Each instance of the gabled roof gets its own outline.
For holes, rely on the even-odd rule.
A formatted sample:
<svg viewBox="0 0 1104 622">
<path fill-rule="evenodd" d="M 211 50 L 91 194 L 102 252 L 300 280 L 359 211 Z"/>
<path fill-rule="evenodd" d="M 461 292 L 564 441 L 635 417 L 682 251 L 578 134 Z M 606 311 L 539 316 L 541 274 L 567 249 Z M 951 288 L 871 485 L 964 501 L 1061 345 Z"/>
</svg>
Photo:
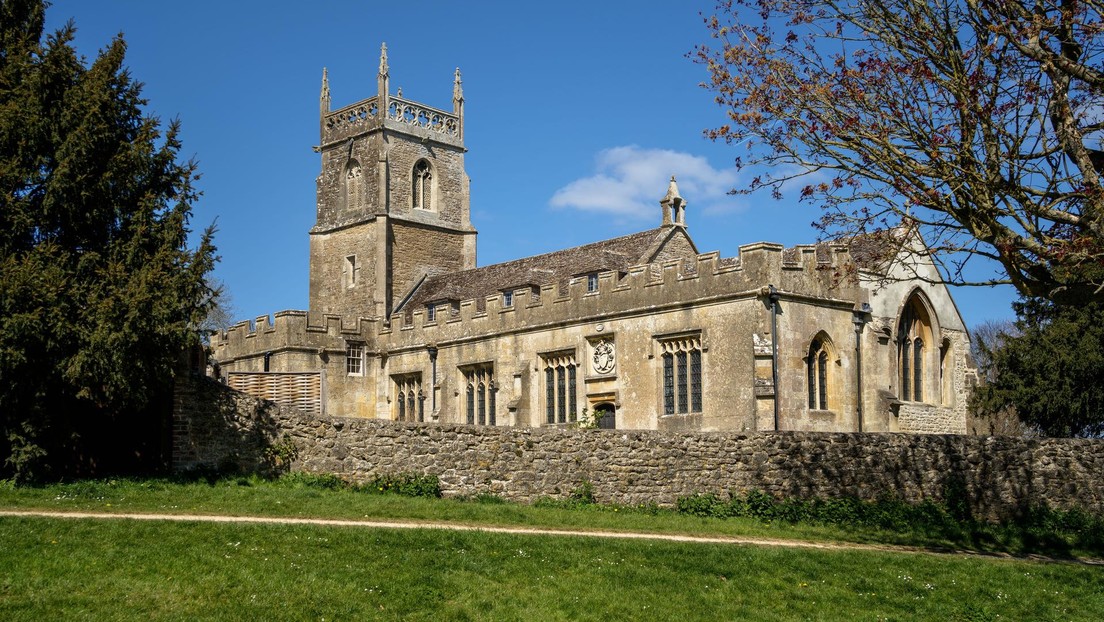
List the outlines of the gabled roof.
<svg viewBox="0 0 1104 622">
<path fill-rule="evenodd" d="M 415 309 L 428 303 L 450 300 L 482 299 L 508 289 L 562 282 L 579 275 L 605 271 L 625 271 L 628 267 L 648 262 L 679 227 L 666 226 L 594 243 L 516 260 L 463 271 L 426 277 L 399 309 Z"/>
</svg>

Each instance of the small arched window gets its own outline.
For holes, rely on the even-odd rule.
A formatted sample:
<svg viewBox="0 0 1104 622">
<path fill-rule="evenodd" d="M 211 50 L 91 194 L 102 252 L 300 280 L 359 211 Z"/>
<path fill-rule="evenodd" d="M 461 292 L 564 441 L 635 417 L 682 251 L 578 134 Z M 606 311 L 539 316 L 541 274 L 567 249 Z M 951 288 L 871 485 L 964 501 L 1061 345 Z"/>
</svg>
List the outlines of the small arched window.
<svg viewBox="0 0 1104 622">
<path fill-rule="evenodd" d="M 412 174 L 412 186 L 411 191 L 412 203 L 413 209 L 429 210 L 433 210 L 433 173 L 429 163 L 424 159 L 418 161 L 415 165 Z"/>
<path fill-rule="evenodd" d="M 811 344 L 807 360 L 808 402 L 808 409 L 828 410 L 829 406 L 829 367 L 828 363 L 830 359 L 829 346 L 827 340 L 823 337 L 817 337 Z"/>
<path fill-rule="evenodd" d="M 915 294 L 904 307 L 898 327 L 898 362 L 900 398 L 907 401 L 921 402 L 925 400 L 925 379 L 929 373 L 928 352 L 927 344 L 932 342 L 930 338 L 932 330 L 928 313 Z"/>
</svg>

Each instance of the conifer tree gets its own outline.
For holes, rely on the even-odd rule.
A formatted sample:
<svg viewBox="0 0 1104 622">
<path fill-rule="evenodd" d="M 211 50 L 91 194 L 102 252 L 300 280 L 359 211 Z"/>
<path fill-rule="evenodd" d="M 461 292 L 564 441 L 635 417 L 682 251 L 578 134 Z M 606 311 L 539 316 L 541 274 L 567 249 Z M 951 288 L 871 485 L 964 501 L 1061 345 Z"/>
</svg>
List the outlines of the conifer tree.
<svg viewBox="0 0 1104 622">
<path fill-rule="evenodd" d="M 1104 385 L 1101 381 L 1101 372 L 1104 368 L 1104 304 L 1094 302 L 1083 305 L 1060 305 L 1041 299 L 1028 299 L 1015 305 L 1019 317 L 1013 330 L 1000 335 L 990 343 L 981 343 L 983 368 L 988 381 L 977 388 L 971 399 L 972 410 L 984 417 L 1012 411 L 1030 429 L 1047 436 L 1100 438 L 1104 433 Z"/>
<path fill-rule="evenodd" d="M 205 277 L 216 259 L 210 227 L 192 249 L 188 244 L 190 210 L 197 197 L 195 162 L 179 161 L 178 122 L 171 122 L 163 132 L 159 119 L 145 115 L 141 87 L 124 66 L 126 45 L 121 35 L 110 42 L 89 65 L 72 46 L 76 29 L 71 22 L 50 35 L 44 33 L 45 5 L 41 0 L 0 0 L 0 476 L 37 477 L 126 468 L 156 455 L 166 399 L 170 392 L 174 369 L 213 297 Z"/>
</svg>

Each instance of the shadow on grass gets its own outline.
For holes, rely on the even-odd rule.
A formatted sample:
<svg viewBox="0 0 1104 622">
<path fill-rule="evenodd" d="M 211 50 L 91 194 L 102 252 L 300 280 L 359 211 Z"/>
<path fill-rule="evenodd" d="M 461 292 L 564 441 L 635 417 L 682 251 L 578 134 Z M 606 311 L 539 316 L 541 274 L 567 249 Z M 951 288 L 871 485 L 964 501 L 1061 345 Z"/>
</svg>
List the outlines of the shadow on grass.
<svg viewBox="0 0 1104 622">
<path fill-rule="evenodd" d="M 872 502 L 853 498 L 798 500 L 779 500 L 759 491 L 723 498 L 714 494 L 701 494 L 678 499 L 677 511 L 685 514 L 718 518 L 741 517 L 757 519 L 766 522 L 779 521 L 791 524 L 828 525 L 852 530 L 858 539 L 911 545 L 946 551 L 964 551 L 1022 556 L 1041 555 L 1057 558 L 1075 559 L 1081 555 L 1104 557 L 1104 520 L 1077 509 L 1065 511 L 1051 509 L 1046 506 L 1027 508 L 1011 519 L 996 523 L 976 519 L 951 484 L 942 502 L 926 501 L 919 504 L 910 504 L 888 495 Z"/>
</svg>

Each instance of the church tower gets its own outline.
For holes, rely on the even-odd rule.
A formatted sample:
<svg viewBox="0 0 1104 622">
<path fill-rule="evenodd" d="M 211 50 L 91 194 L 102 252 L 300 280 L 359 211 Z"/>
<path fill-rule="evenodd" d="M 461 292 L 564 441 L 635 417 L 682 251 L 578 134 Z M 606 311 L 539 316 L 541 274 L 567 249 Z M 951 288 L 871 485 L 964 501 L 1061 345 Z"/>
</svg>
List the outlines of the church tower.
<svg viewBox="0 0 1104 622">
<path fill-rule="evenodd" d="M 309 300 L 311 314 L 333 314 L 356 317 L 387 317 L 423 277 L 476 267 L 476 232 L 470 222 L 470 182 L 464 166 L 463 119 L 464 103 L 459 68 L 454 75 L 452 112 L 433 108 L 390 93 L 387 51 L 385 43 L 381 51 L 375 96 L 331 112 L 328 76 L 324 69 L 320 102 L 320 147 L 322 169 L 317 181 L 317 220 L 310 232 L 310 277 Z"/>
</svg>

